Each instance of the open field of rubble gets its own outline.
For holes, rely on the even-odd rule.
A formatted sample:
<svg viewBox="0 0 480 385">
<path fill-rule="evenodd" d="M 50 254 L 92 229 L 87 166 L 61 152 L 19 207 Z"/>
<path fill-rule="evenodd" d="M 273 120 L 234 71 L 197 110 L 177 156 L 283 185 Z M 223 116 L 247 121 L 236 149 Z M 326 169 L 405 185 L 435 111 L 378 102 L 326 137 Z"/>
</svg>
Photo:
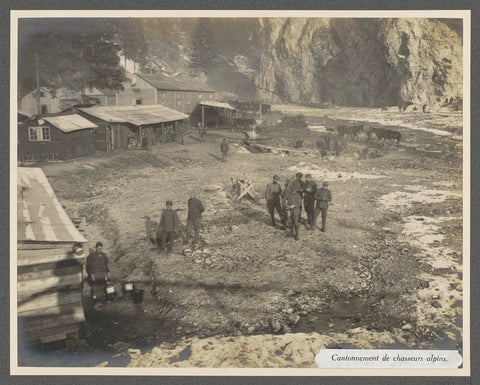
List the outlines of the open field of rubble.
<svg viewBox="0 0 480 385">
<path fill-rule="evenodd" d="M 153 145 L 149 151 L 133 150 L 105 153 L 66 162 L 45 163 L 41 166 L 59 199 L 71 216 L 86 218 L 89 247 L 102 240 L 118 293 L 122 281 L 131 280 L 145 287 L 144 303 L 136 304 L 123 297 L 94 310 L 85 291 L 88 344 L 75 353 L 77 360 L 65 360 L 65 354 L 54 354 L 46 365 L 113 366 L 315 367 L 314 357 L 321 347 L 387 348 L 393 346 L 461 349 L 463 305 L 462 126 L 462 113 L 405 111 L 345 108 L 319 109 L 291 106 L 273 106 L 253 143 L 292 151 L 257 152 L 245 143 L 243 133 L 220 129 L 208 130 L 204 142 L 193 131 L 182 144 L 176 142 Z M 318 184 L 327 180 L 334 199 L 329 209 L 326 234 L 301 224 L 299 242 L 278 225 L 272 228 L 263 194 L 274 173 L 280 175 L 282 184 L 298 172 L 310 173 Z M 171 254 L 162 253 L 150 240 L 147 230 L 158 221 L 166 200 L 172 200 L 183 227 L 187 219 L 187 201 L 192 191 L 203 203 L 202 243 L 198 250 L 183 244 L 181 233 Z M 399 146 L 368 140 L 363 132 L 356 141 L 346 140 L 340 154 L 330 150 L 322 156 L 316 144 L 329 134 L 328 128 L 347 122 L 394 129 L 403 135 Z M 233 199 L 232 180 L 247 178 L 253 185 L 254 199 Z M 221 162 L 220 143 L 224 136 L 231 142 L 228 162 Z M 301 128 L 284 124 L 286 116 L 301 116 L 305 123 Z M 39 359 L 34 354 L 24 359 L 27 364 Z M 296 151 L 293 144 L 303 139 L 302 147 Z"/>
</svg>

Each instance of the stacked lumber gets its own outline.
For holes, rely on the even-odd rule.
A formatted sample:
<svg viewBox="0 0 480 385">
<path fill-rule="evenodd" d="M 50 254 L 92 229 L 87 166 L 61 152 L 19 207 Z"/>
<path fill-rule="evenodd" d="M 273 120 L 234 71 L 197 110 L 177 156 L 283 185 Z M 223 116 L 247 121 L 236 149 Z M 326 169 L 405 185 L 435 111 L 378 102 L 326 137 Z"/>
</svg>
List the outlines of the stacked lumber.
<svg viewBox="0 0 480 385">
<path fill-rule="evenodd" d="M 65 245 L 56 243 L 51 245 L 25 244 L 18 244 L 17 269 L 17 309 L 19 324 L 19 330 L 27 342 L 37 342 L 46 343 L 61 340 L 69 341 L 80 340 L 85 320 L 82 299 L 82 290 L 84 255 L 78 256 L 71 251 L 71 244 Z"/>
</svg>

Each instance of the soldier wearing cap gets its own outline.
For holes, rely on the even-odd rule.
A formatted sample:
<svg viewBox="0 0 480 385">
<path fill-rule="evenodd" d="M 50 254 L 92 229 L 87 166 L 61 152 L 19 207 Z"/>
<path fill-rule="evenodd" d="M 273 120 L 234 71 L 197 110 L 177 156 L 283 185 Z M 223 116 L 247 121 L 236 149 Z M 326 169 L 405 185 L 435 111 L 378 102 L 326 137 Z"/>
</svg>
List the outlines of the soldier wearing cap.
<svg viewBox="0 0 480 385">
<path fill-rule="evenodd" d="M 168 253 L 172 251 L 179 225 L 178 215 L 177 215 L 176 211 L 172 210 L 173 204 L 169 199 L 166 203 L 166 208 L 162 210 L 161 219 L 160 217 L 158 232 L 158 238 L 161 239 L 161 245 L 162 249 Z"/>
<path fill-rule="evenodd" d="M 311 174 L 307 174 L 305 177 L 305 181 L 303 189 L 304 207 L 307 215 L 308 225 L 313 226 L 315 198 L 315 195 L 317 190 L 317 186 L 316 182 L 312 180 Z"/>
<path fill-rule="evenodd" d="M 329 204 L 332 200 L 331 192 L 328 188 L 328 183 L 323 181 L 322 188 L 318 189 L 315 195 L 316 205 L 313 225 L 315 226 L 318 216 L 321 212 L 322 218 L 322 226 L 321 231 L 324 232 L 326 231 L 326 224 L 327 212 Z"/>
<path fill-rule="evenodd" d="M 88 276 L 88 280 L 91 290 L 91 296 L 94 301 L 103 299 L 104 290 L 106 283 L 109 278 L 109 273 L 108 260 L 106 255 L 103 251 L 103 245 L 100 241 L 95 244 L 95 250 L 88 255 L 86 259 L 86 271 Z M 78 252 L 78 248 L 79 247 L 75 248 L 75 252 Z"/>
<path fill-rule="evenodd" d="M 186 228 L 186 235 L 185 244 L 188 244 L 192 230 L 193 230 L 195 235 L 194 242 L 194 247 L 198 247 L 200 239 L 200 234 L 202 218 L 202 213 L 204 212 L 204 208 L 202 202 L 197 198 L 194 190 L 190 190 L 190 197 L 187 203 L 188 207 L 187 223 Z"/>
<path fill-rule="evenodd" d="M 297 181 L 293 181 L 286 186 L 283 201 L 284 207 L 286 208 L 288 215 L 288 223 L 290 230 L 291 234 L 295 237 L 296 240 L 299 240 L 299 234 L 300 212 L 302 203 L 301 194 L 301 190 L 298 189 L 298 185 Z"/>
<path fill-rule="evenodd" d="M 268 184 L 267 185 L 265 193 L 265 198 L 267 205 L 267 209 L 271 217 L 273 227 L 276 224 L 275 219 L 275 208 L 280 217 L 282 225 L 285 225 L 285 219 L 282 214 L 282 210 L 280 197 L 282 193 L 282 189 L 279 183 L 280 177 L 277 175 L 273 175 L 273 182 Z"/>
<path fill-rule="evenodd" d="M 222 156 L 222 162 L 226 162 L 227 160 L 227 156 L 229 149 L 229 145 L 226 139 L 227 138 L 223 138 L 223 140 L 220 145 L 220 148 Z"/>
</svg>

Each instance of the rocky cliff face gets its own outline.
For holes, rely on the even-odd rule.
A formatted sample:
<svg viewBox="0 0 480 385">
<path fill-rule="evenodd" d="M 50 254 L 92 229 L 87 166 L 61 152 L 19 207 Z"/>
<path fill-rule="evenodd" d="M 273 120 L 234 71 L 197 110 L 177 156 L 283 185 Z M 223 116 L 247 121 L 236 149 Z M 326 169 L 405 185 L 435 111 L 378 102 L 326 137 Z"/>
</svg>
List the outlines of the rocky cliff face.
<svg viewBox="0 0 480 385">
<path fill-rule="evenodd" d="M 260 67 L 255 80 L 260 98 L 269 101 L 285 101 L 297 103 L 318 103 L 329 102 L 333 104 L 375 107 L 407 103 L 422 104 L 443 104 L 445 100 L 462 96 L 462 38 L 441 21 L 432 19 L 357 19 L 293 18 L 283 19 L 277 18 L 259 20 L 263 37 Z"/>
</svg>

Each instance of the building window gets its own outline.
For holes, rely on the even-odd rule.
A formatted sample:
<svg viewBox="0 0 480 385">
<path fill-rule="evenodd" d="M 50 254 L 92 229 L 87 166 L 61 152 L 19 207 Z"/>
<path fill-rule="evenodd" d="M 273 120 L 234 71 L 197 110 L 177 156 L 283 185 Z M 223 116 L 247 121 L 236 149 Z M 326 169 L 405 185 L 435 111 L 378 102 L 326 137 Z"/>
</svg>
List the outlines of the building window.
<svg viewBox="0 0 480 385">
<path fill-rule="evenodd" d="M 41 114 L 46 114 L 48 113 L 48 109 L 47 105 L 41 105 Z"/>
<path fill-rule="evenodd" d="M 50 141 L 50 127 L 29 127 L 29 140 L 32 141 Z"/>
<path fill-rule="evenodd" d="M 42 90 L 40 93 L 40 97 L 45 97 L 45 94 Z"/>
<path fill-rule="evenodd" d="M 142 104 L 142 100 L 140 99 L 136 99 L 136 103 L 137 105 L 141 105 Z"/>
</svg>

